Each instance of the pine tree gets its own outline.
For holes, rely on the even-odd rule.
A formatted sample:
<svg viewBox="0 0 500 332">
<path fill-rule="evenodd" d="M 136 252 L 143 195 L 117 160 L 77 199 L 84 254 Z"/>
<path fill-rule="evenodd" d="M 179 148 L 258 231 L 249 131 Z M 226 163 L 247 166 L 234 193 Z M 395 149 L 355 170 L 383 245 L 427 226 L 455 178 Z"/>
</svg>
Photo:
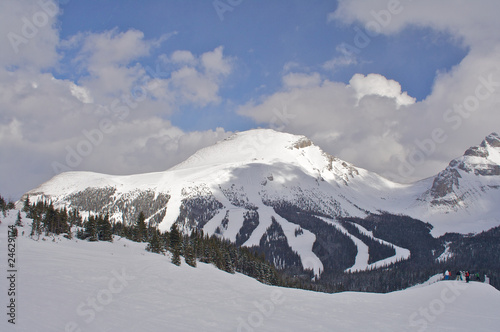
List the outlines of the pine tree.
<svg viewBox="0 0 500 332">
<path fill-rule="evenodd" d="M 29 195 L 26 195 L 25 202 L 24 200 L 23 212 L 25 212 L 27 213 L 27 217 L 30 218 L 31 205 L 29 197 Z"/>
<path fill-rule="evenodd" d="M 68 219 L 69 227 L 71 228 L 74 226 L 82 226 L 82 222 L 81 217 L 78 210 L 77 209 L 73 209 L 69 211 L 68 215 Z"/>
<path fill-rule="evenodd" d="M 97 219 L 97 225 L 98 239 L 101 241 L 106 241 L 113 242 L 112 235 L 112 228 L 111 224 L 109 220 L 109 216 L 107 213 L 104 217 L 100 216 Z"/>
<path fill-rule="evenodd" d="M 195 253 L 192 242 L 187 236 L 184 240 L 184 253 L 186 264 L 187 264 L 193 267 L 196 267 L 196 258 Z"/>
<path fill-rule="evenodd" d="M 22 227 L 23 225 L 20 211 L 18 211 L 17 220 L 16 218 L 15 226 L 19 226 Z"/>
<path fill-rule="evenodd" d="M 32 227 L 30 235 L 32 237 L 36 235 L 38 238 L 38 240 L 42 232 L 40 219 L 39 218 L 38 216 L 35 216 L 32 223 Z"/>
<path fill-rule="evenodd" d="M 233 266 L 229 252 L 225 251 L 223 255 L 223 263 L 224 265 L 223 270 L 229 273 L 234 273 L 234 266 Z"/>
<path fill-rule="evenodd" d="M 85 238 L 89 241 L 98 241 L 98 233 L 97 224 L 96 220 L 94 216 L 90 216 L 85 224 Z"/>
<path fill-rule="evenodd" d="M 174 223 L 171 227 L 170 231 L 169 242 L 170 250 L 172 254 L 172 263 L 179 266 L 181 263 L 180 254 L 181 256 L 181 237 L 176 224 Z"/>
<path fill-rule="evenodd" d="M 147 247 L 146 246 L 146 250 L 155 253 L 163 253 L 163 245 L 159 234 L 157 230 L 155 230 L 149 240 L 149 243 Z"/>
<path fill-rule="evenodd" d="M 4 198 L 0 195 L 0 210 L 5 211 L 6 209 L 6 203 Z"/>
<path fill-rule="evenodd" d="M 67 209 L 65 208 L 61 210 L 56 210 L 55 230 L 54 231 L 55 234 L 59 234 L 66 233 L 66 234 L 70 233 L 70 231 L 68 223 L 68 216 Z"/>
<path fill-rule="evenodd" d="M 146 219 L 144 213 L 141 211 L 139 214 L 138 219 L 137 219 L 134 231 L 135 232 L 134 237 L 134 241 L 138 242 L 142 242 L 146 241 L 147 229 L 146 225 L 145 220 Z"/>
</svg>

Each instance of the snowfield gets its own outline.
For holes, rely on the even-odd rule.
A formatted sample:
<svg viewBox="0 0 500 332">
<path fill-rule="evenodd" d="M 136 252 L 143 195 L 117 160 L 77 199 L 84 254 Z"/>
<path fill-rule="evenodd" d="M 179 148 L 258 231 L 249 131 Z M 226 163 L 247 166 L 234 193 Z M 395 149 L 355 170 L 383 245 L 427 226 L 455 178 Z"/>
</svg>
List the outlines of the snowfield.
<svg viewBox="0 0 500 332">
<path fill-rule="evenodd" d="M 453 281 L 441 282 L 387 294 L 354 293 L 350 292 L 330 294 L 268 286 L 240 274 L 228 274 L 206 264 L 199 263 L 196 269 L 183 264 L 179 267 L 171 264 L 169 257 L 145 252 L 145 245 L 115 237 L 114 243 L 92 243 L 61 238 L 34 241 L 28 237 L 30 229 L 24 217 L 25 226 L 19 229 L 21 234 L 16 240 L 16 263 L 18 271 L 14 280 L 16 312 L 15 325 L 8 323 L 8 289 L 13 286 L 7 278 L 7 227 L 15 221 L 18 211 L 10 211 L 6 218 L 1 215 L 0 234 L 0 265 L 4 275 L 0 280 L 2 310 L 0 331 L 246 331 L 477 331 L 498 331 L 500 324 L 500 292 L 488 285 L 474 282 L 468 284 Z"/>
</svg>

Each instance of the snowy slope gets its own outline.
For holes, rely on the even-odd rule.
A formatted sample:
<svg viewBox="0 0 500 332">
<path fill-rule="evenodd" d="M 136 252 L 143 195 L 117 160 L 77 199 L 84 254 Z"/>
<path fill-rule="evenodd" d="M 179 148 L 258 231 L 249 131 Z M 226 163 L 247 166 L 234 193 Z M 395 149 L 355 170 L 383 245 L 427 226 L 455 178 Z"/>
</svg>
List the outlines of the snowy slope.
<svg viewBox="0 0 500 332">
<path fill-rule="evenodd" d="M 55 240 L 35 241 L 21 235 L 16 242 L 18 267 L 16 283 L 17 296 L 16 300 L 17 308 L 16 325 L 8 324 L 5 313 L 0 321 L 0 331 L 248 331 L 491 331 L 497 331 L 499 323 L 500 292 L 488 285 L 476 283 L 437 282 L 429 286 L 386 294 L 355 293 L 351 292 L 328 294 L 267 286 L 240 274 L 231 275 L 201 263 L 195 269 L 184 264 L 178 267 L 170 263 L 167 257 L 144 251 L 144 245 L 117 238 L 114 243 L 92 243 L 61 238 Z M 6 272 L 6 225 L 14 222 L 18 211 L 12 211 L 0 224 L 1 269 Z M 0 292 L 4 310 L 7 302 L 7 279 L 3 277 L 0 281 Z"/>
<path fill-rule="evenodd" d="M 274 219 L 281 227 L 290 247 L 299 254 L 304 267 L 311 268 L 318 274 L 323 265 L 312 251 L 317 236 L 304 228 L 302 235 L 296 232 L 298 226 L 277 215 L 273 208 L 285 204 L 313 214 L 327 216 L 331 219 L 342 217 L 364 217 L 368 214 L 383 211 L 395 214 L 404 214 L 434 225 L 433 235 L 438 236 L 448 232 L 470 233 L 489 229 L 500 224 L 498 202 L 500 197 L 500 138 L 495 134 L 488 136 L 480 146 L 469 149 L 464 156 L 451 162 L 449 167 L 434 178 L 426 179 L 410 185 L 397 184 L 325 153 L 305 137 L 263 129 L 257 129 L 239 133 L 197 152 L 185 161 L 164 172 L 124 176 L 115 176 L 85 172 L 62 173 L 28 193 L 32 202 L 41 199 L 49 199 L 58 207 L 76 208 L 85 213 L 109 213 L 112 221 L 133 223 L 141 210 L 150 222 L 158 224 L 161 230 L 168 230 L 175 221 L 186 231 L 200 227 L 208 234 L 217 234 L 230 240 L 243 239 L 243 244 L 249 246 L 259 244 Z M 256 215 L 254 222 L 244 219 L 250 214 Z"/>
</svg>

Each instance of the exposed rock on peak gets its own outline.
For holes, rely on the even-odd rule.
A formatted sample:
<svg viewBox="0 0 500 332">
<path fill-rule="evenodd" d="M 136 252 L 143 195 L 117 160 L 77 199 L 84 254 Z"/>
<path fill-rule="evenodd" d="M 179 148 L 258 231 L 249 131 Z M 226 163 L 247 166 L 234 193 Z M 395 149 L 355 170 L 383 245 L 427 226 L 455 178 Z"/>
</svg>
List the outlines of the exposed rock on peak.
<svg viewBox="0 0 500 332">
<path fill-rule="evenodd" d="M 500 147 L 500 136 L 496 133 L 492 133 L 486 137 L 485 140 L 489 145 L 496 148 L 496 147 Z"/>
</svg>

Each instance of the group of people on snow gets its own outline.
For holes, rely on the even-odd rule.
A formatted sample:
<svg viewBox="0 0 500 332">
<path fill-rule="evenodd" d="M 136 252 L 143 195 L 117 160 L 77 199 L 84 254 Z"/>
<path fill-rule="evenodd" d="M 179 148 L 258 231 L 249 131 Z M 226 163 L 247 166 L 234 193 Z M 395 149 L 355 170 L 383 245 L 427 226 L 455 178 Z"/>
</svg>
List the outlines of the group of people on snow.
<svg viewBox="0 0 500 332">
<path fill-rule="evenodd" d="M 467 283 L 472 280 L 473 281 L 481 281 L 480 275 L 478 272 L 474 274 L 472 274 L 468 271 L 457 271 L 456 274 L 456 279 L 454 280 L 460 281 L 464 281 L 464 279 Z M 444 274 L 444 280 L 450 280 L 451 278 L 451 272 L 447 269 Z M 489 284 L 489 279 L 485 274 L 484 278 L 484 282 L 488 282 Z"/>
</svg>

